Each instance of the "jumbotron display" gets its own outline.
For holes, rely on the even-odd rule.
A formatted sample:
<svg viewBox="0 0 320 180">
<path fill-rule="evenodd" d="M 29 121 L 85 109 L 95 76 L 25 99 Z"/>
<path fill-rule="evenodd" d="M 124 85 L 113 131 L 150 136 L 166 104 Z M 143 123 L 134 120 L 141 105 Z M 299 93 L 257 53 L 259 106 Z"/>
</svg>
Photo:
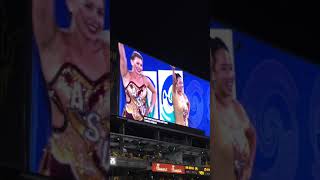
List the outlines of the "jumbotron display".
<svg viewBox="0 0 320 180">
<path fill-rule="evenodd" d="M 203 130 L 208 137 L 209 135 L 209 121 L 210 123 L 209 106 L 210 94 L 209 81 L 207 81 L 155 58 L 141 52 L 119 42 L 118 44 L 120 76 L 119 109 L 118 115 L 129 119 L 147 122 L 155 124 L 162 123 L 166 124 L 173 123 L 179 125 Z"/>
<path fill-rule="evenodd" d="M 210 32 L 212 96 L 211 131 L 211 165 L 214 172 L 210 174 L 215 179 L 257 179 L 261 180 L 274 179 L 320 179 L 320 158 L 319 123 L 320 111 L 320 70 L 319 65 L 313 64 L 307 60 L 271 46 L 248 35 L 237 31 L 232 28 L 225 28 L 221 25 L 214 25 Z"/>
</svg>

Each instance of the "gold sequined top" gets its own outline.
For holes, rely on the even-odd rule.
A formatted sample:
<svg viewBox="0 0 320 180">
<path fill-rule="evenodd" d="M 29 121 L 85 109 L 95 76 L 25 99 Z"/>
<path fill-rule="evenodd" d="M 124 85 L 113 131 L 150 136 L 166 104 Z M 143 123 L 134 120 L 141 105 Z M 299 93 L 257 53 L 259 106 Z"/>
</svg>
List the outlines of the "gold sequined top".
<svg viewBox="0 0 320 180">
<path fill-rule="evenodd" d="M 189 114 L 188 109 L 188 103 L 189 103 L 188 99 L 184 94 L 180 95 L 176 92 L 174 93 L 173 94 L 173 101 L 175 116 L 176 124 L 177 124 L 185 126 L 189 126 L 188 119 Z"/>
<path fill-rule="evenodd" d="M 57 161 L 63 164 L 69 164 L 74 174 L 77 179 L 102 179 L 105 177 L 109 167 L 108 155 L 109 151 L 108 139 L 109 131 L 109 122 L 108 118 L 110 114 L 110 81 L 108 81 L 110 75 L 106 73 L 96 80 L 91 80 L 76 66 L 70 63 L 64 63 L 61 67 L 53 79 L 48 85 L 49 95 L 53 106 L 55 106 L 64 117 L 64 125 L 61 127 L 53 127 L 53 133 L 49 142 L 50 152 Z"/>
<path fill-rule="evenodd" d="M 124 115 L 129 114 L 131 114 L 134 120 L 137 120 L 142 121 L 147 109 L 147 88 L 145 84 L 141 85 L 140 87 L 137 85 L 132 81 L 131 80 L 125 88 L 126 98 L 126 103 L 124 111 Z"/>
</svg>

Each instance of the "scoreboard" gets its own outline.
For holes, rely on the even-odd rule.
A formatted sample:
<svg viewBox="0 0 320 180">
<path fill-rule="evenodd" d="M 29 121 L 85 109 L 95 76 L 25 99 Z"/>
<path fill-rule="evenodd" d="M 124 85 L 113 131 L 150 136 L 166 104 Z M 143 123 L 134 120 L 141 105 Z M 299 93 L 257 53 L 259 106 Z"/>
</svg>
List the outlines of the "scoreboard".
<svg viewBox="0 0 320 180">
<path fill-rule="evenodd" d="M 204 176 L 210 176 L 210 167 L 206 167 L 188 166 L 178 165 L 170 164 L 166 164 L 153 162 L 152 165 L 152 169 L 150 169 L 154 172 L 170 173 L 179 174 L 190 174 Z"/>
<path fill-rule="evenodd" d="M 185 174 L 190 174 L 199 175 L 206 176 L 210 176 L 210 167 L 203 167 L 189 166 L 185 166 Z"/>
</svg>

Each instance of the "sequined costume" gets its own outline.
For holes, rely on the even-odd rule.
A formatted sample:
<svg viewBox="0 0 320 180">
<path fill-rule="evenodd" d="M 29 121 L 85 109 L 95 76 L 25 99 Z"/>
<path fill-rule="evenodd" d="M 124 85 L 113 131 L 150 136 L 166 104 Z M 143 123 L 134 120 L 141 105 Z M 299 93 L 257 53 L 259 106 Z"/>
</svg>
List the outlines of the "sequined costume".
<svg viewBox="0 0 320 180">
<path fill-rule="evenodd" d="M 188 119 L 188 104 L 189 102 L 186 96 L 185 98 L 185 95 L 180 95 L 176 92 L 177 93 L 173 93 L 173 100 L 175 116 L 176 124 L 182 125 L 185 126 L 189 126 Z"/>
<path fill-rule="evenodd" d="M 216 173 L 212 175 L 216 179 L 243 180 L 245 173 L 247 166 L 248 168 L 250 157 L 250 148 L 248 139 L 245 134 L 245 130 L 249 125 L 243 119 L 240 107 L 233 103 L 232 107 L 228 108 L 224 108 L 218 103 L 211 103 L 214 104 L 211 113 L 215 116 L 210 116 L 213 120 L 211 125 L 213 132 L 212 136 L 215 137 L 212 142 L 211 146 L 213 146 L 213 154 L 211 155 L 214 159 L 212 167 L 215 167 Z M 215 98 L 213 102 L 216 102 Z"/>
<path fill-rule="evenodd" d="M 107 177 L 107 172 L 109 168 L 108 153 L 109 155 L 109 120 L 107 119 L 109 115 L 110 81 L 107 80 L 111 77 L 107 72 L 97 80 L 91 80 L 76 66 L 70 63 L 64 63 L 61 67 L 53 79 L 48 85 L 49 96 L 51 101 L 51 105 L 56 107 L 63 116 L 63 125 L 60 127 L 52 127 L 53 131 L 41 162 L 40 173 L 54 177 L 66 179 L 86 179 L 90 180 L 97 179 L 103 179 Z"/>
<path fill-rule="evenodd" d="M 128 118 L 140 121 L 142 121 L 145 115 L 147 108 L 147 88 L 145 84 L 141 85 L 140 87 L 137 85 L 132 81 L 131 80 L 125 88 L 126 98 L 126 104 L 123 112 L 123 116 Z"/>
</svg>

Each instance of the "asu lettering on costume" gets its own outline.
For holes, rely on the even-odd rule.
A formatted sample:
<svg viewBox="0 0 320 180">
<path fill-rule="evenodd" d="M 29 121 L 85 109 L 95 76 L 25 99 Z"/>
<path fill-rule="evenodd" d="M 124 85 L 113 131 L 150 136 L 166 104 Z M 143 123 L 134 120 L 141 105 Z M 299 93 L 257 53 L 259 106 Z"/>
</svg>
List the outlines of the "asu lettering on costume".
<svg viewBox="0 0 320 180">
<path fill-rule="evenodd" d="M 106 179 L 109 167 L 109 130 L 111 74 L 110 69 L 110 44 L 109 19 L 109 0 L 88 0 L 64 1 L 50 0 L 46 1 L 38 0 L 32 0 L 32 19 L 34 40 L 33 49 L 33 67 L 32 120 L 31 167 L 33 172 L 60 179 Z M 94 23 L 94 28 L 87 28 L 89 18 L 91 27 Z M 100 16 L 92 16 L 94 12 Z M 39 149 L 44 149 L 44 153 Z"/>
<path fill-rule="evenodd" d="M 64 121 L 67 125 L 61 128 L 54 127 L 54 132 L 51 138 L 48 150 L 53 158 L 59 163 L 66 164 L 70 166 L 74 176 L 78 179 L 101 179 L 106 176 L 109 164 L 108 154 L 107 125 L 107 115 L 106 111 L 109 93 L 108 74 L 105 74 L 95 81 L 88 79 L 77 67 L 70 63 L 66 63 L 61 68 L 54 79 L 49 84 L 50 97 L 55 105 L 64 116 Z M 45 158 L 41 168 L 43 172 L 49 172 L 53 164 L 48 158 Z M 65 99 L 70 102 L 62 102 L 61 97 Z"/>
</svg>

